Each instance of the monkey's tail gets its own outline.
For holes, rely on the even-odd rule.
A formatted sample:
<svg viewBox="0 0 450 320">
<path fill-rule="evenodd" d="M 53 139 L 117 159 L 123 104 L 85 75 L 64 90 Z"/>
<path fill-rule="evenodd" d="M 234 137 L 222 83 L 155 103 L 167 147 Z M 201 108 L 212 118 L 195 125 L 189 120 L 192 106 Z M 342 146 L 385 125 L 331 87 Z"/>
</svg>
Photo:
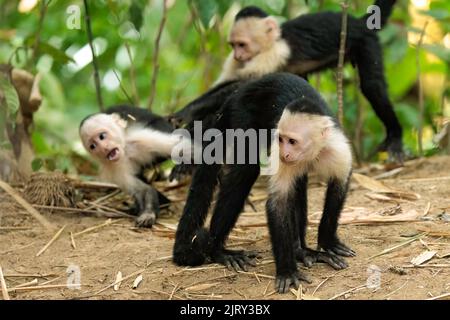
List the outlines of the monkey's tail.
<svg viewBox="0 0 450 320">
<path fill-rule="evenodd" d="M 380 20 L 381 24 L 381 28 L 383 28 L 387 22 L 392 12 L 394 6 L 396 2 L 396 0 L 375 0 L 374 4 L 372 5 L 379 7 L 380 9 L 380 16 L 381 14 Z M 362 18 L 366 20 L 375 13 L 373 13 L 373 12 L 372 13 L 368 13 Z"/>
</svg>

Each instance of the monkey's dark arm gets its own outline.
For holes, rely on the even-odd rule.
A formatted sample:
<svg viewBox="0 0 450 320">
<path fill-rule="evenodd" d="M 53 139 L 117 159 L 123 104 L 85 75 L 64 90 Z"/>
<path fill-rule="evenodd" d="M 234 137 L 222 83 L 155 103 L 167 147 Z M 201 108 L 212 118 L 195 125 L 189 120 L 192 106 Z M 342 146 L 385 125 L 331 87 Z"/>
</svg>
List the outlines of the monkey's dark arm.
<svg viewBox="0 0 450 320">
<path fill-rule="evenodd" d="M 330 253 L 348 257 L 355 256 L 355 252 L 340 241 L 337 235 L 338 220 L 345 201 L 348 188 L 349 179 L 342 181 L 336 178 L 330 178 L 327 189 L 323 213 L 319 226 L 318 237 L 318 247 Z"/>
<path fill-rule="evenodd" d="M 306 241 L 306 230 L 308 222 L 307 219 L 307 198 L 308 178 L 306 174 L 296 180 L 295 187 L 295 192 L 296 196 L 290 202 L 289 200 L 288 205 L 292 205 L 292 210 L 296 213 L 292 215 L 292 225 L 295 229 L 295 237 L 294 246 L 296 259 L 304 264 L 308 268 L 317 262 L 321 262 L 326 263 L 336 269 L 344 269 L 348 266 L 344 259 L 330 253 L 313 250 L 308 247 Z"/>
<path fill-rule="evenodd" d="M 310 281 L 303 273 L 299 272 L 297 268 L 294 250 L 295 236 L 296 231 L 292 221 L 294 213 L 292 210 L 286 210 L 288 207 L 287 203 L 282 203 L 275 197 L 271 195 L 266 204 L 266 209 L 270 236 L 272 244 L 272 248 L 275 259 L 276 269 L 276 290 L 280 293 L 286 293 L 292 284 L 296 288 L 298 288 L 300 281 Z"/>
<path fill-rule="evenodd" d="M 211 165 L 202 164 L 197 169 L 194 174 L 191 185 L 182 216 L 178 224 L 173 252 L 173 260 L 176 264 L 181 265 L 195 266 L 203 264 L 210 255 L 211 246 L 208 232 L 203 227 L 217 182 L 220 165 L 215 164 Z"/>
<path fill-rule="evenodd" d="M 254 183 L 259 175 L 260 168 L 257 163 L 252 165 L 229 165 L 220 183 L 220 190 L 217 197 L 217 202 L 214 209 L 210 224 L 211 243 L 211 257 L 212 261 L 222 264 L 237 271 L 242 270 L 247 271 L 247 265 L 256 266 L 252 259 L 258 255 L 254 252 L 236 251 L 225 249 L 225 243 L 243 208 L 246 200 Z"/>
<path fill-rule="evenodd" d="M 131 191 L 132 195 L 135 200 L 135 204 L 137 213 L 136 224 L 139 227 L 152 227 L 159 215 L 160 210 L 159 208 L 160 204 L 158 191 L 150 185 L 143 182 L 136 178 L 135 189 Z M 163 197 L 168 200 L 164 195 Z"/>
</svg>

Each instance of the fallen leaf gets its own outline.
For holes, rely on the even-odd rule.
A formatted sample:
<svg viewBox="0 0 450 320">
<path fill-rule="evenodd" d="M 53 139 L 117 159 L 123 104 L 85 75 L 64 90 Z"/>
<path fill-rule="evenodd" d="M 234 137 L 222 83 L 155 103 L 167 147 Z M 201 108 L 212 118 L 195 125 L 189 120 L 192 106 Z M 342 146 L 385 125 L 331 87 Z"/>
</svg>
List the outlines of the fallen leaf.
<svg viewBox="0 0 450 320">
<path fill-rule="evenodd" d="M 115 290 L 113 291 L 118 291 L 120 287 L 122 279 L 123 279 L 121 271 L 118 271 L 117 276 L 116 274 L 116 279 L 115 281 L 116 283 L 113 288 Z"/>
<path fill-rule="evenodd" d="M 381 193 L 391 195 L 389 196 L 403 199 L 416 200 L 420 199 L 420 195 L 416 193 L 396 189 L 386 185 L 385 184 L 370 177 L 357 173 L 353 173 L 352 176 L 360 186 L 377 193 Z"/>
<path fill-rule="evenodd" d="M 412 264 L 417 266 L 422 264 L 425 262 L 430 260 L 436 255 L 437 251 L 427 251 L 429 250 L 422 252 L 421 254 L 411 260 L 411 262 Z"/>
<path fill-rule="evenodd" d="M 139 286 L 143 279 L 143 277 L 144 276 L 140 275 L 134 280 L 132 287 L 132 289 L 136 289 Z"/>
</svg>

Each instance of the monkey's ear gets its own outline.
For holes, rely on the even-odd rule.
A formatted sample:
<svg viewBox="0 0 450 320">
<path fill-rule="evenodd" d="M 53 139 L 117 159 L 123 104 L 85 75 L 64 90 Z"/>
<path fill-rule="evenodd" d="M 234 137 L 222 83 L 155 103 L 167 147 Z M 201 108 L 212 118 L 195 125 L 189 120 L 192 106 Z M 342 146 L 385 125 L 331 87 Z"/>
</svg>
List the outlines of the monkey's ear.
<svg viewBox="0 0 450 320">
<path fill-rule="evenodd" d="M 278 38 L 280 34 L 280 29 L 278 23 L 275 18 L 269 16 L 269 17 L 264 18 L 264 23 L 266 27 L 266 33 L 274 39 Z"/>
<path fill-rule="evenodd" d="M 112 114 L 111 115 L 111 119 L 120 127 L 124 129 L 127 127 L 127 121 L 121 118 L 119 114 L 114 113 Z"/>
<path fill-rule="evenodd" d="M 332 119 L 328 117 L 323 117 L 322 122 L 320 125 L 321 129 L 322 137 L 327 138 L 331 132 L 331 128 L 334 127 L 334 123 Z"/>
</svg>

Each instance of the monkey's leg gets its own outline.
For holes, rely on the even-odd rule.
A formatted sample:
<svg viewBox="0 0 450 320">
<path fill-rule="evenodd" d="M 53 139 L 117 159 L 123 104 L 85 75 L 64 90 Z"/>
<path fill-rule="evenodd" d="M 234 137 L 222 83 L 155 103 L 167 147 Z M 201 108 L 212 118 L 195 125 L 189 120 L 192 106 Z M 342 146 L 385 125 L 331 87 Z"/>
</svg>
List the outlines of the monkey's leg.
<svg viewBox="0 0 450 320">
<path fill-rule="evenodd" d="M 203 227 L 217 181 L 218 173 L 220 169 L 220 165 L 210 165 L 202 164 L 195 171 L 184 210 L 177 229 L 173 253 L 173 259 L 176 264 L 181 265 L 188 265 L 193 266 L 203 264 L 210 253 L 210 246 L 209 233 Z"/>
<path fill-rule="evenodd" d="M 323 214 L 320 222 L 318 236 L 318 245 L 320 250 L 320 248 L 330 253 L 348 257 L 357 255 L 355 252 L 340 241 L 337 235 L 337 229 L 339 216 L 344 204 L 348 188 L 348 177 L 345 182 L 335 178 L 330 178 L 327 189 Z"/>
<path fill-rule="evenodd" d="M 279 293 L 286 293 L 292 284 L 297 289 L 301 280 L 310 282 L 307 276 L 298 271 L 293 243 L 299 239 L 296 239 L 297 227 L 293 223 L 295 220 L 293 210 L 289 210 L 287 200 L 282 201 L 277 196 L 271 195 L 266 204 L 266 209 L 273 253 L 275 258 L 276 268 L 276 281 L 275 285 L 276 289 Z"/>
<path fill-rule="evenodd" d="M 252 252 L 227 250 L 223 247 L 228 236 L 235 224 L 241 212 L 247 197 L 254 183 L 259 175 L 260 170 L 259 165 L 255 165 L 231 165 L 227 168 L 230 170 L 226 173 L 221 181 L 221 185 L 216 204 L 211 221 L 210 231 L 212 242 L 211 257 L 214 262 L 223 264 L 230 268 L 232 267 L 237 270 L 247 270 L 248 265 L 254 266 L 252 259 L 258 255 Z"/>
<path fill-rule="evenodd" d="M 297 236 L 293 235 L 297 239 L 294 243 L 295 256 L 297 260 L 303 263 L 307 268 L 311 267 L 314 263 L 319 262 L 327 263 L 327 264 L 336 269 L 342 269 L 348 266 L 344 260 L 336 255 L 325 252 L 316 251 L 309 248 L 306 243 L 306 230 L 308 222 L 307 219 L 307 198 L 308 176 L 305 175 L 296 181 L 294 197 L 293 199 L 288 201 L 287 205 L 293 205 L 292 225 L 296 227 L 295 232 Z"/>
<path fill-rule="evenodd" d="M 391 159 L 402 163 L 404 158 L 402 139 L 402 128 L 398 120 L 388 96 L 387 87 L 384 76 L 382 50 L 377 38 L 375 36 L 371 37 L 367 37 L 361 45 L 356 58 L 360 78 L 361 88 L 362 92 L 372 106 L 375 112 L 386 128 L 386 137 L 383 143 L 379 146 L 379 150 L 387 151 Z"/>
</svg>

